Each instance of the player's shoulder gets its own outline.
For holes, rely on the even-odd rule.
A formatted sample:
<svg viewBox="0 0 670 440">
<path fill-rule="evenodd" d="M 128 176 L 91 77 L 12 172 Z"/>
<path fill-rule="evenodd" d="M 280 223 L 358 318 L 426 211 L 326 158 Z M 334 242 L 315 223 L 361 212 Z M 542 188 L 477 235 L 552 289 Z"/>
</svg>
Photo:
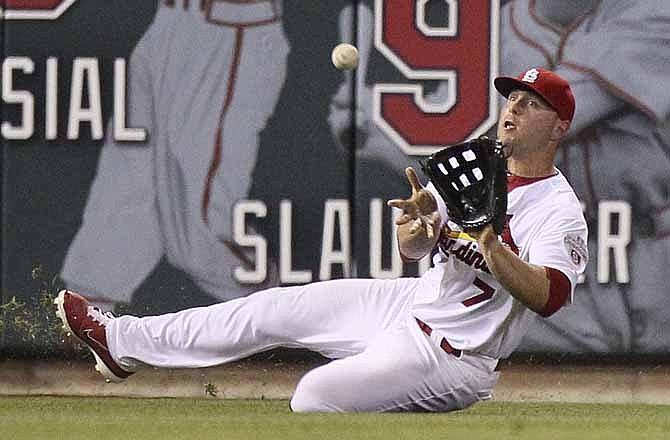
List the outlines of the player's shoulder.
<svg viewBox="0 0 670 440">
<path fill-rule="evenodd" d="M 523 180 L 515 187 L 513 182 L 511 186 L 512 190 L 509 193 L 509 203 L 517 211 L 527 210 L 554 216 L 582 216 L 582 211 L 581 204 L 572 187 L 560 170 L 556 169 L 556 173 L 550 176 L 544 178 Z"/>
<path fill-rule="evenodd" d="M 527 198 L 542 198 L 547 197 L 550 193 L 554 196 L 560 194 L 574 194 L 574 191 L 565 177 L 559 169 L 555 168 L 553 174 L 547 176 L 537 177 L 524 177 L 508 174 L 508 192 L 512 197 Z"/>
</svg>

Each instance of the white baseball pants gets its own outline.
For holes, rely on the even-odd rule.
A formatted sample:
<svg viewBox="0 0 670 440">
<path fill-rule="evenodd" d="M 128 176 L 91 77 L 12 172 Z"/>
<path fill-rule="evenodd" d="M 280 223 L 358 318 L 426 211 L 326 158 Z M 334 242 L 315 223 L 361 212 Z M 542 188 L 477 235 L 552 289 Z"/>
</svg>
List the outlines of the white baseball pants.
<svg viewBox="0 0 670 440">
<path fill-rule="evenodd" d="M 329 281 L 294 287 L 268 289 L 246 297 L 207 307 L 188 309 L 177 313 L 141 318 L 125 316 L 116 319 L 107 327 L 107 340 L 112 357 L 124 366 L 139 362 L 156 367 L 206 367 L 232 361 L 275 347 L 303 347 L 337 359 L 307 373 L 300 381 L 291 402 L 293 411 L 371 412 L 376 411 L 446 411 L 464 408 L 489 397 L 499 375 L 494 370 L 497 360 L 465 352 L 460 358 L 445 352 L 419 328 L 409 310 L 416 290 L 429 287 L 419 278 L 402 278 L 394 280 L 349 279 Z"/>
</svg>

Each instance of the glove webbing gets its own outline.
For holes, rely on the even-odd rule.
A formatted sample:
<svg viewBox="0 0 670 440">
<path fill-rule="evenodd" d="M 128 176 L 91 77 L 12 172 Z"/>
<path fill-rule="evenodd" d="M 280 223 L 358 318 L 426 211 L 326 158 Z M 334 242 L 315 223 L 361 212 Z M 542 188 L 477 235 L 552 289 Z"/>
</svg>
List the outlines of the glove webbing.
<svg viewBox="0 0 670 440">
<path fill-rule="evenodd" d="M 471 149 L 467 149 L 459 154 L 452 156 L 445 162 L 439 162 L 437 165 L 438 169 L 448 178 L 452 186 L 456 191 L 461 192 L 475 183 L 483 180 L 483 172 L 479 166 L 480 162 L 475 152 Z"/>
</svg>

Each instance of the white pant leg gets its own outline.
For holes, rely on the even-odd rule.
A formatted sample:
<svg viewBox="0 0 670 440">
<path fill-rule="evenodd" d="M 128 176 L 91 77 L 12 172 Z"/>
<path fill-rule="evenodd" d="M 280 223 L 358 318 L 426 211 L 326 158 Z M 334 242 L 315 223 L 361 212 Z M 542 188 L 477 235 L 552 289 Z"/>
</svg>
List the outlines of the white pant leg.
<svg viewBox="0 0 670 440">
<path fill-rule="evenodd" d="M 407 311 L 415 290 L 420 283 L 418 278 L 403 278 L 394 280 L 372 280 L 344 279 L 293 287 L 268 289 L 246 297 L 207 307 L 189 309 L 176 313 L 141 318 L 125 316 L 116 319 L 107 326 L 107 341 L 112 357 L 123 365 L 132 365 L 137 362 L 159 367 L 204 367 L 232 361 L 278 346 L 307 348 L 330 357 L 343 357 L 362 352 L 372 338 L 390 326 Z"/>
<path fill-rule="evenodd" d="M 419 329 L 412 317 L 393 328 L 389 329 L 369 344 L 368 348 L 360 354 L 331 362 L 307 373 L 298 384 L 291 406 L 294 411 L 305 412 L 326 412 L 449 411 L 466 408 L 480 400 L 490 398 L 491 392 L 500 374 L 494 371 L 497 360 L 466 353 L 460 358 L 445 352 Z"/>
</svg>

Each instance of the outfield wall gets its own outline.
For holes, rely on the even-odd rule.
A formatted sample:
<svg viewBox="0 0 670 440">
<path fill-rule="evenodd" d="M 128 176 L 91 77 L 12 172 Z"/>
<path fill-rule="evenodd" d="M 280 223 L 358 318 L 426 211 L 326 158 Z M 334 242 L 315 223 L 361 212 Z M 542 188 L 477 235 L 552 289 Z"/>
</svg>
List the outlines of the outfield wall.
<svg viewBox="0 0 670 440">
<path fill-rule="evenodd" d="M 495 1 L 303 0 L 240 2 L 194 0 L 128 1 L 0 1 L 2 12 L 2 282 L 2 355 L 56 355 L 61 342 L 41 300 L 65 283 L 120 311 L 146 315 L 232 299 L 266 287 L 353 276 L 382 278 L 419 275 L 430 262 L 403 265 L 394 246 L 393 214 L 384 201 L 409 193 L 402 170 L 444 145 L 493 131 L 500 102 L 490 82 L 498 73 L 514 74 L 531 67 L 552 68 L 573 81 L 578 110 L 572 131 L 559 154 L 558 165 L 577 191 L 590 227 L 590 265 L 571 306 L 536 324 L 521 346 L 523 352 L 666 356 L 670 350 L 670 298 L 665 270 L 670 264 L 670 93 L 665 79 L 670 61 L 670 5 L 663 0 L 575 2 L 573 11 L 542 0 Z M 330 51 L 340 41 L 356 42 L 362 56 L 358 70 L 346 74 L 331 66 Z M 551 22 L 568 22 L 563 31 Z"/>
</svg>

